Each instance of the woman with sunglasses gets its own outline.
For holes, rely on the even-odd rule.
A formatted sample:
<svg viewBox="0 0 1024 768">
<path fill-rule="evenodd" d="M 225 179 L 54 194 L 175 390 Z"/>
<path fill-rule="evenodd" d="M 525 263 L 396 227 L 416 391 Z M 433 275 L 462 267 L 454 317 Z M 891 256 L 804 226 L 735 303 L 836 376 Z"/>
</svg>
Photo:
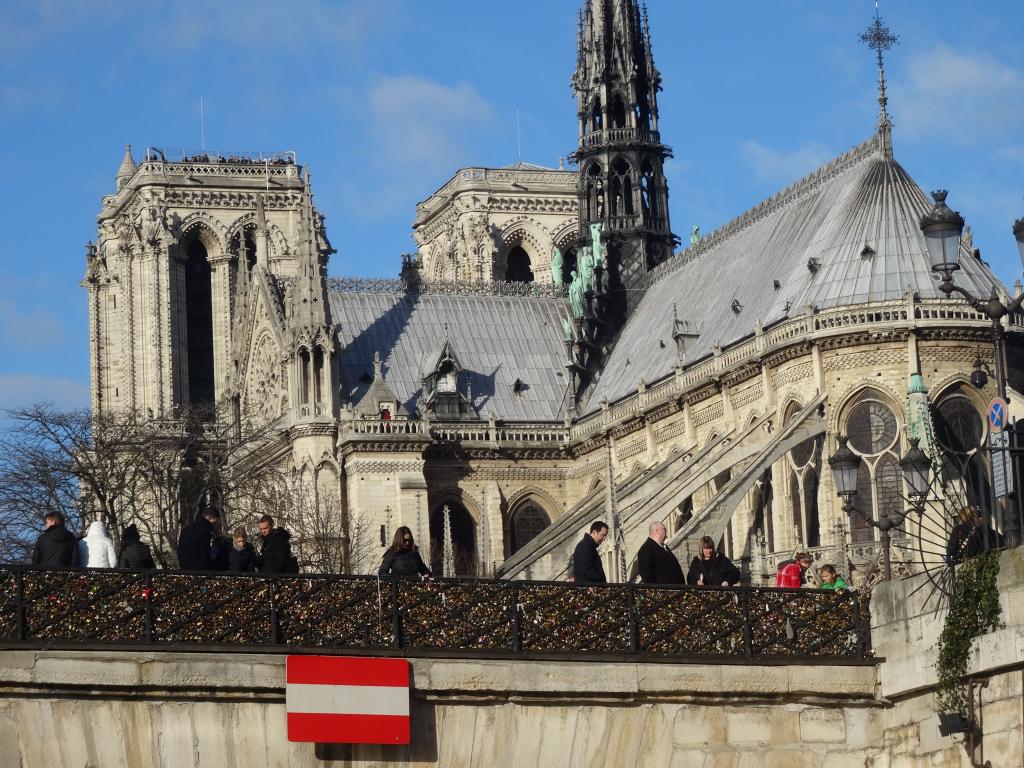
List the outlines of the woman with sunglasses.
<svg viewBox="0 0 1024 768">
<path fill-rule="evenodd" d="M 414 543 L 412 532 L 408 526 L 401 526 L 396 530 L 393 542 L 384 555 L 378 572 L 380 576 L 412 577 L 419 576 L 430 576 L 430 571 L 422 559 Z"/>
</svg>

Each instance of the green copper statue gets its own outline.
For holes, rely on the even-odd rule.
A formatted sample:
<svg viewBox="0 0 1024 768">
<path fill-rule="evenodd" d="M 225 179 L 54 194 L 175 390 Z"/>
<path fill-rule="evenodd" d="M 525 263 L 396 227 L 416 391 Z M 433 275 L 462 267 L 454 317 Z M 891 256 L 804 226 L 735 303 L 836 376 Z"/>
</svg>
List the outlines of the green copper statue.
<svg viewBox="0 0 1024 768">
<path fill-rule="evenodd" d="M 563 328 L 565 341 L 571 341 L 573 337 L 573 330 L 572 321 L 567 317 L 562 317 L 563 324 Z"/>
<path fill-rule="evenodd" d="M 552 281 L 555 286 L 561 286 L 563 283 L 562 274 L 564 262 L 563 256 L 558 246 L 552 247 L 551 268 Z"/>
<path fill-rule="evenodd" d="M 596 290 L 596 284 L 595 271 L 596 259 L 590 246 L 584 246 L 582 255 L 580 259 L 579 266 L 583 292 L 592 291 Z"/>
<path fill-rule="evenodd" d="M 694 245 L 698 243 L 701 239 L 701 237 L 699 229 L 699 225 L 693 225 L 691 230 L 690 239 L 690 245 Z"/>
<path fill-rule="evenodd" d="M 569 298 L 574 318 L 582 318 L 584 313 L 584 289 L 582 277 L 574 269 L 572 272 L 572 280 L 569 287 Z"/>
</svg>

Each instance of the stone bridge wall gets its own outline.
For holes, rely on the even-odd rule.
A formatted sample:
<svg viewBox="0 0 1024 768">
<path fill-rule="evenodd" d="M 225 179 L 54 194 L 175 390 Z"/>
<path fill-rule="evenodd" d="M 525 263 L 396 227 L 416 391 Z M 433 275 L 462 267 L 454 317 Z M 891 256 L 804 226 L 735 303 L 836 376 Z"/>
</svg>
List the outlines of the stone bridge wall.
<svg viewBox="0 0 1024 768">
<path fill-rule="evenodd" d="M 10 651 L 0 655 L 0 764 L 14 768 L 140 768 L 238 768 L 368 766 L 585 766 L 745 766 L 795 768 L 860 766 L 881 740 L 883 709 L 875 699 L 876 671 L 872 666 L 813 667 L 510 661 L 413 660 L 413 747 L 341 747 L 319 755 L 314 745 L 285 742 L 284 657 L 255 655 Z"/>
<path fill-rule="evenodd" d="M 21 650 L 0 652 L 0 764 L 5 768 L 276 768 L 361 766 L 523 766 L 756 768 L 966 768 L 971 764 L 959 737 L 939 736 L 934 701 L 934 645 L 944 617 L 915 579 L 877 587 L 873 599 L 873 648 L 885 661 L 877 666 L 743 665 L 413 659 L 413 744 L 412 748 L 342 747 L 329 750 L 285 741 L 284 658 L 276 655 Z M 1022 683 L 1024 672 L 1024 548 L 1003 555 L 999 580 L 1005 627 L 976 641 L 969 672 L 989 685 L 982 693 L 983 758 L 995 768 L 1024 766 Z"/>
</svg>

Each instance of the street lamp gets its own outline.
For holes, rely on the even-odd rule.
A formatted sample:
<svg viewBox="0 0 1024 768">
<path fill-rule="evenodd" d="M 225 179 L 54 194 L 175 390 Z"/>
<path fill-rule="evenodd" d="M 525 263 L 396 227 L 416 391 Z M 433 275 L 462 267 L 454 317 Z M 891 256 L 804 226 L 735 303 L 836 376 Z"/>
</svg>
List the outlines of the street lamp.
<svg viewBox="0 0 1024 768">
<path fill-rule="evenodd" d="M 880 510 L 878 520 L 873 519 L 854 506 L 853 499 L 857 492 L 856 481 L 862 459 L 848 447 L 846 437 L 841 435 L 838 439 L 838 449 L 828 460 L 837 494 L 843 499 L 843 512 L 849 516 L 855 509 L 869 525 L 880 530 L 883 550 L 883 576 L 886 581 L 891 580 L 891 530 L 901 526 L 910 511 Z M 910 490 L 908 494 L 911 500 L 912 508 L 919 511 L 922 507 L 928 491 L 928 480 L 932 461 L 918 446 L 919 440 L 913 437 L 910 441 L 911 448 L 899 462 L 904 479 Z"/>
<path fill-rule="evenodd" d="M 998 396 L 1006 400 L 1006 390 L 1005 333 L 1001 322 L 1003 317 L 1018 312 L 1024 302 L 1024 293 L 1005 305 L 998 297 L 996 287 L 992 286 L 990 296 L 986 299 L 979 298 L 953 282 L 953 273 L 960 269 L 960 242 L 964 221 L 958 212 L 952 211 L 946 204 L 947 190 L 938 190 L 932 193 L 935 205 L 920 219 L 920 228 L 925 237 L 928 254 L 932 270 L 942 274 L 942 282 L 938 285 L 948 298 L 954 291 L 964 297 L 972 308 L 986 315 L 991 322 L 995 356 L 995 378 Z M 1009 514 L 1003 522 L 1008 547 L 1014 547 L 1020 544 L 1020 522 L 1017 515 Z M 1013 232 L 1024 266 L 1024 217 L 1013 224 Z"/>
</svg>

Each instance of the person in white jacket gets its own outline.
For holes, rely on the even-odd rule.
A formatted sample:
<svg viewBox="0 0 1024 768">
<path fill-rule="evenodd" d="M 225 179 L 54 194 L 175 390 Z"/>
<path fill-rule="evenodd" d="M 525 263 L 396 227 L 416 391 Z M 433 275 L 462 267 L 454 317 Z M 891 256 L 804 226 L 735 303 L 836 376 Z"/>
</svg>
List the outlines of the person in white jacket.
<svg viewBox="0 0 1024 768">
<path fill-rule="evenodd" d="M 100 521 L 94 521 L 90 525 L 86 536 L 79 541 L 81 567 L 94 568 L 112 568 L 117 567 L 117 558 L 115 548 L 112 540 L 108 534 L 105 524 Z"/>
</svg>

